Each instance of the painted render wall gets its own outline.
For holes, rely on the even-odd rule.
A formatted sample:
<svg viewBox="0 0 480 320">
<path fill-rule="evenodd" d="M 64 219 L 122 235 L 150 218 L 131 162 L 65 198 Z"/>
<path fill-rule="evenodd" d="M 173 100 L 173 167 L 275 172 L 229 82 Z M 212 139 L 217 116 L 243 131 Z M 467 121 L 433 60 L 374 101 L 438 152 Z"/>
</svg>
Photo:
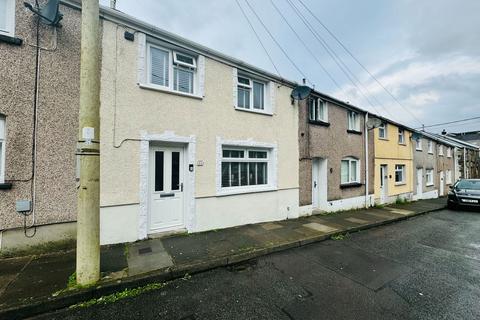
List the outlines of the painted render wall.
<svg viewBox="0 0 480 320">
<path fill-rule="evenodd" d="M 116 234 L 124 229 L 129 229 L 127 238 L 141 237 L 140 231 L 136 233 L 128 228 L 138 228 L 133 223 L 142 224 L 138 220 L 140 201 L 141 170 L 140 166 L 141 156 L 139 139 L 147 135 L 174 135 L 192 138 L 195 142 L 195 162 L 204 161 L 202 166 L 195 165 L 194 180 L 194 206 L 195 216 L 187 227 L 188 231 L 198 231 L 269 220 L 277 220 L 296 216 L 298 208 L 298 110 L 296 104 L 292 106 L 290 98 L 291 88 L 276 84 L 275 107 L 273 116 L 235 110 L 233 103 L 233 67 L 205 57 L 205 97 L 200 99 L 140 88 L 138 82 L 139 41 L 144 37 L 136 32 L 134 42 L 126 41 L 123 36 L 125 28 L 104 20 L 101 90 L 101 221 L 102 233 L 102 243 L 129 241 Z M 248 140 L 277 145 L 277 191 L 217 197 L 217 139 L 244 141 Z M 271 206 L 251 206 L 265 198 Z M 118 220 L 129 221 L 129 227 L 116 225 Z"/>
<path fill-rule="evenodd" d="M 77 135 L 79 99 L 80 23 L 80 12 L 60 4 L 60 10 L 64 15 L 61 27 L 55 31 L 50 27 L 40 25 L 40 46 L 46 49 L 40 50 L 40 71 L 38 105 L 36 193 L 36 216 L 38 225 L 72 221 L 76 220 L 75 154 Z M 23 1 L 17 0 L 15 21 L 16 25 L 15 36 L 24 40 L 21 46 L 0 42 L 0 81 L 2 88 L 0 92 L 0 114 L 6 115 L 6 149 L 5 180 L 12 183 L 11 190 L 0 190 L 0 231 L 23 227 L 23 216 L 15 212 L 15 201 L 21 199 L 31 199 L 33 109 L 35 70 L 36 19 L 32 13 L 24 7 Z M 27 219 L 27 225 L 31 224 L 31 215 Z M 41 5 L 47 1 L 39 1 Z M 34 237 L 31 242 L 37 241 Z"/>
<path fill-rule="evenodd" d="M 347 133 L 348 123 L 347 113 L 349 109 L 340 106 L 332 102 L 327 102 L 328 108 L 328 120 L 330 125 L 326 125 L 311 123 L 308 118 L 308 100 L 299 101 L 299 148 L 300 154 L 299 158 L 300 164 L 299 182 L 300 188 L 300 206 L 312 205 L 312 159 L 317 157 L 327 159 L 327 201 L 331 202 L 336 200 L 353 198 L 365 196 L 365 151 L 364 114 L 359 112 L 360 119 L 360 134 L 352 133 Z M 340 171 L 342 159 L 350 156 L 360 159 L 360 169 L 361 185 L 352 187 L 342 188 L 340 183 L 341 179 Z M 369 194 L 373 194 L 373 136 L 371 133 L 369 136 Z"/>
<path fill-rule="evenodd" d="M 375 156 L 375 196 L 376 202 L 380 197 L 380 165 L 384 164 L 388 165 L 388 195 L 392 200 L 400 195 L 409 199 L 413 191 L 413 151 L 411 138 L 412 134 L 409 130 L 405 130 L 405 144 L 398 144 L 398 127 L 390 123 L 387 123 L 387 138 L 383 139 L 379 138 L 378 128 L 374 128 Z M 395 165 L 401 165 L 405 165 L 406 171 L 405 183 L 401 184 L 395 184 Z"/>
<path fill-rule="evenodd" d="M 438 196 L 439 185 L 436 178 L 437 172 L 437 142 L 433 140 L 423 137 L 421 139 L 422 150 L 417 150 L 414 143 L 412 143 L 413 153 L 413 161 L 414 163 L 412 175 L 413 175 L 413 195 L 418 197 L 417 190 L 417 169 L 422 169 L 422 190 L 423 196 L 432 197 L 436 191 Z M 433 185 L 427 187 L 426 174 L 426 169 L 433 169 Z M 432 141 L 433 145 L 433 153 L 428 153 L 428 141 Z"/>
</svg>

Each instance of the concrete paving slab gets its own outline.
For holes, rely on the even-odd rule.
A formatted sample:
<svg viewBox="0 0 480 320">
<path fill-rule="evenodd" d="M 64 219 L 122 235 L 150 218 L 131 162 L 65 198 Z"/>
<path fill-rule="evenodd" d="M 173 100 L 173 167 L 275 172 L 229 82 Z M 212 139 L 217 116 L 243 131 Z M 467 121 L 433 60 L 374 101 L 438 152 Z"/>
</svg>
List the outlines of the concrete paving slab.
<svg viewBox="0 0 480 320">
<path fill-rule="evenodd" d="M 369 222 L 366 220 L 361 219 L 357 218 L 351 217 L 349 218 L 345 218 L 345 220 L 358 224 L 366 224 Z"/>
<path fill-rule="evenodd" d="M 268 231 L 277 229 L 282 228 L 283 228 L 283 226 L 279 224 L 275 223 L 265 223 L 267 224 L 262 224 L 261 227 L 266 230 Z"/>
<path fill-rule="evenodd" d="M 172 259 L 165 249 L 160 239 L 154 239 L 146 241 L 131 244 L 128 248 L 128 275 L 130 276 L 165 268 L 173 265 Z"/>
<path fill-rule="evenodd" d="M 325 233 L 334 232 L 338 230 L 337 228 L 330 227 L 326 225 L 314 222 L 310 223 L 308 223 L 303 226 L 307 228 L 308 228 L 321 232 Z"/>
<path fill-rule="evenodd" d="M 0 297 L 0 306 L 13 304 L 33 302 L 40 297 L 50 297 L 53 292 L 66 288 L 68 277 L 74 273 L 75 269 L 75 252 L 68 252 L 61 255 L 51 256 L 42 256 L 31 261 L 8 287 L 8 294 L 5 294 Z"/>
<path fill-rule="evenodd" d="M 0 297 L 4 291 L 7 287 L 9 283 L 13 281 L 18 276 L 21 271 L 33 258 L 27 257 L 23 258 L 19 258 L 5 259 L 0 261 Z"/>
<path fill-rule="evenodd" d="M 414 211 L 403 209 L 398 208 L 394 208 L 386 207 L 385 209 L 390 211 L 391 213 L 395 213 L 403 215 L 408 215 L 414 213 Z"/>
<path fill-rule="evenodd" d="M 112 273 L 117 272 L 123 270 L 128 267 L 128 264 L 126 254 L 126 244 L 120 244 L 116 245 L 102 246 L 101 249 L 101 260 L 100 262 L 101 272 L 105 272 Z"/>
</svg>

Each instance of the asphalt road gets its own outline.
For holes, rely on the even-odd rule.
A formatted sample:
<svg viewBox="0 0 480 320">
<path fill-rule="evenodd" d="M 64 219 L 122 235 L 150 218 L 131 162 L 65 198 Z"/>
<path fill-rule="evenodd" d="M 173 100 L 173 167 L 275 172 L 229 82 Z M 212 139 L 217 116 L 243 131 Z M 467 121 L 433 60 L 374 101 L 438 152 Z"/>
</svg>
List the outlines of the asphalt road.
<svg viewBox="0 0 480 320">
<path fill-rule="evenodd" d="M 182 279 L 171 282 L 164 288 L 111 304 L 75 309 L 62 310 L 55 313 L 41 316 L 35 319 L 186 319 L 284 319 L 288 320 L 319 319 L 480 319 L 480 212 L 452 211 L 444 210 L 393 224 L 353 234 L 343 240 L 331 240 L 271 255 L 236 267 L 218 269 L 196 275 L 187 280 Z"/>
</svg>

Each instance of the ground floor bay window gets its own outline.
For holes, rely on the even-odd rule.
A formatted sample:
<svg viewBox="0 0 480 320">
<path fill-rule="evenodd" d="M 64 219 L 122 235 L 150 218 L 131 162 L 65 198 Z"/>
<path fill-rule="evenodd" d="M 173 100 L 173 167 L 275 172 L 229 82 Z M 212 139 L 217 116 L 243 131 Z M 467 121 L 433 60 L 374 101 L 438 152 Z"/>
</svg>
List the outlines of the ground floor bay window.
<svg viewBox="0 0 480 320">
<path fill-rule="evenodd" d="M 269 185 L 269 181 L 270 149 L 257 149 L 229 147 L 222 147 L 221 176 L 221 189 L 230 189 L 255 188 Z"/>
</svg>

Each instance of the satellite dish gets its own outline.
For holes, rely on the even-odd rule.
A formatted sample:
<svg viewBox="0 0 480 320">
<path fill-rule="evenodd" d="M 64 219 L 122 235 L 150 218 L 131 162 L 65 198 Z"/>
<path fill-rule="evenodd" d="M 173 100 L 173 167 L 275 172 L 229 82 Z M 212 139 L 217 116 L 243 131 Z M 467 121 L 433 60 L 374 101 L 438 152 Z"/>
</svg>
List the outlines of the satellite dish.
<svg viewBox="0 0 480 320">
<path fill-rule="evenodd" d="M 303 85 L 302 86 L 298 86 L 294 89 L 293 89 L 291 93 L 291 97 L 296 100 L 303 100 L 307 98 L 310 94 L 312 90 L 310 87 Z"/>
<path fill-rule="evenodd" d="M 60 0 L 49 0 L 44 6 L 40 7 L 34 8 L 30 3 L 24 2 L 25 7 L 26 7 L 34 13 L 41 17 L 41 22 L 53 26 L 58 26 L 63 17 L 63 14 L 59 12 L 59 4 Z"/>
<path fill-rule="evenodd" d="M 384 122 L 381 119 L 377 118 L 369 118 L 367 122 L 367 128 L 369 129 L 373 129 L 379 127 Z"/>
</svg>

